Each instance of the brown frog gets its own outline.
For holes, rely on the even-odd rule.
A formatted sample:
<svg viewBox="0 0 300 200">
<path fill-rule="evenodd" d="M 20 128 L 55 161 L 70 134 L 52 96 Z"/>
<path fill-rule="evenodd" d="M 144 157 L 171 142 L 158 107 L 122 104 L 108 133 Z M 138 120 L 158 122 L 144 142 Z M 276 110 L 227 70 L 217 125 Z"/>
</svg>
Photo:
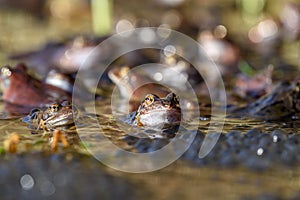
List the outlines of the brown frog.
<svg viewBox="0 0 300 200">
<path fill-rule="evenodd" d="M 52 148 L 56 150 L 59 138 L 63 143 L 65 147 L 69 145 L 65 136 L 63 132 L 74 127 L 74 120 L 77 118 L 78 112 L 77 108 L 71 105 L 68 101 L 65 101 L 61 103 L 54 103 L 49 106 L 46 110 L 34 109 L 31 112 L 27 117 L 23 118 L 23 121 L 29 124 L 33 128 L 37 130 L 41 129 L 45 131 L 53 131 L 53 135 Z"/>
<path fill-rule="evenodd" d="M 74 125 L 74 116 L 76 117 L 78 113 L 77 109 L 70 104 L 69 102 L 65 101 L 64 102 L 60 104 L 58 103 L 54 103 L 49 106 L 46 110 L 42 112 L 42 115 L 40 120 L 42 128 L 48 130 L 53 130 L 59 127 L 67 127 L 70 125 Z"/>
<path fill-rule="evenodd" d="M 272 88 L 272 80 L 273 66 L 269 65 L 266 69 L 261 72 L 258 73 L 253 76 L 248 76 L 244 74 L 240 74 L 238 75 L 236 80 L 235 81 L 235 91 L 238 96 L 247 100 L 252 99 L 257 99 L 262 96 L 270 92 Z"/>
<path fill-rule="evenodd" d="M 3 95 L 3 100 L 8 103 L 20 106 L 32 108 L 37 107 L 41 105 L 49 104 L 51 102 L 56 101 L 67 100 L 71 98 L 71 94 L 69 92 L 57 87 L 43 82 L 28 74 L 27 67 L 23 64 L 18 64 L 14 67 L 7 66 L 0 68 L 0 84 Z"/>
<path fill-rule="evenodd" d="M 136 112 L 133 118 L 132 124 L 134 125 L 148 127 L 158 127 L 166 125 L 177 125 L 180 123 L 181 119 L 181 109 L 179 103 L 179 99 L 177 95 L 173 93 L 169 93 L 165 98 L 161 98 L 154 94 L 148 94 L 143 101 Z"/>
<path fill-rule="evenodd" d="M 241 115 L 248 115 L 257 117 L 262 118 L 266 120 L 271 120 L 282 119 L 293 116 L 300 111 L 300 81 L 293 82 L 283 82 L 277 85 L 270 93 L 251 103 L 244 107 L 234 110 L 234 113 Z"/>
</svg>

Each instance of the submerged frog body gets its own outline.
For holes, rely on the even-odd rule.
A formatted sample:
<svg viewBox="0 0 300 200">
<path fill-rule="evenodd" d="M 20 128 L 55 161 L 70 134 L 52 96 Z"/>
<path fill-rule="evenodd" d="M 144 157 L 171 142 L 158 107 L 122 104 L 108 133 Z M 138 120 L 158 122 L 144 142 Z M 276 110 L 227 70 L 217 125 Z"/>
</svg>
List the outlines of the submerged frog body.
<svg viewBox="0 0 300 200">
<path fill-rule="evenodd" d="M 151 127 L 158 127 L 166 125 L 172 125 L 179 124 L 181 120 L 181 111 L 179 103 L 179 99 L 177 95 L 173 93 L 169 93 L 165 98 L 159 98 L 157 95 L 153 94 L 148 94 L 143 101 L 136 112 L 133 119 L 133 125 Z"/>
<path fill-rule="evenodd" d="M 292 116 L 296 114 L 300 111 L 300 81 L 296 81 L 291 83 L 287 82 L 280 83 L 273 91 L 254 102 L 242 108 L 235 111 L 236 113 L 240 113 L 248 115 L 262 118 L 266 120 L 270 120 L 281 119 Z"/>
</svg>

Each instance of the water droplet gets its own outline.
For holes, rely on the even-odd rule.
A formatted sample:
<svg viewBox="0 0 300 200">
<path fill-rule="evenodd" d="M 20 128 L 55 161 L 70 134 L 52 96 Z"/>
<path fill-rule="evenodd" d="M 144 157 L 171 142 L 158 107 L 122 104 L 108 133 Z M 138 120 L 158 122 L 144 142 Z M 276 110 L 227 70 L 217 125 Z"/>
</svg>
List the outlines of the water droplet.
<svg viewBox="0 0 300 200">
<path fill-rule="evenodd" d="M 148 28 L 145 28 L 141 30 L 139 36 L 140 40 L 146 43 L 151 43 L 155 42 L 156 38 L 156 34 L 155 33 L 152 29 Z"/>
<path fill-rule="evenodd" d="M 23 189 L 25 190 L 29 190 L 33 188 L 34 184 L 34 180 L 32 176 L 28 174 L 26 174 L 22 176 L 20 180 L 20 183 Z"/>
<path fill-rule="evenodd" d="M 257 151 L 257 155 L 260 156 L 264 153 L 264 149 L 263 148 L 259 148 Z"/>
<path fill-rule="evenodd" d="M 278 142 L 278 138 L 279 139 L 277 135 L 274 135 L 273 137 L 273 141 L 274 143 Z"/>
<path fill-rule="evenodd" d="M 218 38 L 223 38 L 227 35 L 227 31 L 226 27 L 222 25 L 218 25 L 214 30 L 214 35 Z"/>
<path fill-rule="evenodd" d="M 164 55 L 167 57 L 173 56 L 176 52 L 176 48 L 172 45 L 167 45 L 164 49 Z"/>
<path fill-rule="evenodd" d="M 56 189 L 54 185 L 48 180 L 44 180 L 40 185 L 40 190 L 43 196 L 50 196 L 54 194 Z"/>
<path fill-rule="evenodd" d="M 116 32 L 120 35 L 124 37 L 126 37 L 130 36 L 131 32 L 126 32 L 129 31 L 130 31 L 134 29 L 134 28 L 133 24 L 129 21 L 125 19 L 122 19 L 118 21 L 116 25 Z"/>
<path fill-rule="evenodd" d="M 157 34 L 162 38 L 167 38 L 169 37 L 171 33 L 171 29 L 169 25 L 167 24 L 163 24 L 159 26 L 157 30 Z"/>
<path fill-rule="evenodd" d="M 161 81 L 163 78 L 163 77 L 162 73 L 158 72 L 157 72 L 153 75 L 153 79 L 157 81 Z"/>
</svg>

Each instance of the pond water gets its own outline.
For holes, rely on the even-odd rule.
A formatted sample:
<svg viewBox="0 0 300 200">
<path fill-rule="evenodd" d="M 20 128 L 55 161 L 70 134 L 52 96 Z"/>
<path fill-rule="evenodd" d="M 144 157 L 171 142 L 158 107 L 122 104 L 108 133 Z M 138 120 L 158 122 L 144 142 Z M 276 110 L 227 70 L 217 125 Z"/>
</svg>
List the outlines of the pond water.
<svg viewBox="0 0 300 200">
<path fill-rule="evenodd" d="M 19 185 L 20 178 L 28 173 L 38 184 L 41 177 L 46 180 L 50 189 L 44 191 L 42 186 L 36 185 L 31 190 L 36 191 L 35 195 L 27 197 L 61 197 L 66 192 L 68 197 L 72 197 L 70 190 L 74 187 L 74 180 L 78 184 L 88 184 L 82 186 L 78 195 L 98 197 L 104 194 L 97 188 L 102 187 L 108 187 L 109 197 L 119 190 L 119 195 L 125 195 L 127 199 L 135 199 L 141 196 L 145 199 L 194 199 L 198 198 L 213 199 L 222 197 L 228 199 L 256 199 L 299 198 L 299 182 L 300 174 L 299 167 L 275 163 L 264 169 L 258 169 L 252 166 L 246 166 L 242 163 L 226 166 L 212 162 L 201 164 L 189 159 L 185 156 L 168 166 L 160 170 L 152 172 L 139 174 L 119 172 L 106 166 L 87 152 L 84 146 L 94 153 L 100 151 L 109 151 L 109 140 L 101 140 L 101 134 L 113 141 L 119 148 L 134 152 L 139 151 L 139 146 L 135 146 L 124 139 L 125 135 L 115 122 L 113 116 L 109 114 L 110 106 L 109 99 L 102 99 L 97 105 L 96 109 L 99 116 L 87 116 L 77 127 L 84 142 L 80 143 L 76 138 L 73 147 L 64 149 L 61 145 L 57 152 L 52 152 L 49 143 L 49 136 L 42 136 L 42 132 L 34 135 L 24 122 L 18 117 L 11 119 L 0 119 L 0 126 L 1 130 L 0 145 L 12 133 L 16 133 L 21 137 L 17 155 L 1 154 L 3 162 L 1 169 L 7 168 L 1 172 L 0 183 L 7 180 L 10 186 L 18 188 L 16 193 L 11 194 L 7 188 L 3 194 L 8 195 L 22 196 L 26 190 Z M 224 123 L 224 134 L 234 130 L 240 130 L 243 134 L 254 128 L 259 128 L 269 133 L 283 126 L 277 123 L 264 123 L 258 120 L 241 120 L 229 117 Z M 200 121 L 200 131 L 206 132 L 208 120 Z M 96 178 L 102 179 L 101 185 L 96 186 L 89 181 Z M 71 184 L 61 184 L 57 179 L 61 176 L 62 180 Z M 103 133 L 95 125 L 99 120 Z M 288 133 L 296 130 L 288 128 Z M 55 192 L 51 193 L 51 187 L 55 188 Z M 123 192 L 125 187 L 130 193 Z M 66 169 L 67 175 L 61 175 Z M 15 170 L 8 169 L 11 165 Z M 103 174 L 107 174 L 103 180 Z"/>
</svg>

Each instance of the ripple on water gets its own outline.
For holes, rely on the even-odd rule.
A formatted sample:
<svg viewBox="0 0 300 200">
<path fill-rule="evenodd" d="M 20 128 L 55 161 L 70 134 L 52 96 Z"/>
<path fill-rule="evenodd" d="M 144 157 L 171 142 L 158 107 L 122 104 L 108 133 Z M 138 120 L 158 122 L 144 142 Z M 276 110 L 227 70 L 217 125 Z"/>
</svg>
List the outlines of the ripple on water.
<svg viewBox="0 0 300 200">
<path fill-rule="evenodd" d="M 248 119 L 226 118 L 222 133 L 217 143 L 208 156 L 202 159 L 197 158 L 201 146 L 205 138 L 213 137 L 213 133 L 207 133 L 208 126 L 217 127 L 219 123 L 209 124 L 209 115 L 205 115 L 205 119 L 199 117 L 199 128 L 195 128 L 197 124 L 187 124 L 185 134 L 196 133 L 196 137 L 189 148 L 181 158 L 202 165 L 210 165 L 210 164 L 222 166 L 243 165 L 252 168 L 262 168 L 271 166 L 275 163 L 280 163 L 286 165 L 290 165 L 298 162 L 300 137 L 294 124 L 288 127 L 287 123 L 277 123 L 266 122 L 255 119 Z M 81 140 L 77 142 L 94 151 L 116 151 L 109 148 L 111 142 L 118 147 L 127 151 L 138 152 L 142 153 L 155 151 L 162 148 L 170 142 L 177 130 L 169 130 L 161 131 L 153 129 L 143 128 L 126 130 L 122 129 L 112 115 L 108 113 L 103 114 L 95 113 L 99 115 L 91 114 L 84 115 L 77 125 L 77 129 L 80 133 L 79 136 Z M 13 119 L 0 120 L 0 129 L 5 130 L 8 134 L 14 132 L 21 134 L 20 151 L 27 152 L 35 150 L 44 150 L 45 146 L 49 146 L 49 141 L 40 134 L 32 135 L 26 124 L 21 122 L 20 118 Z M 102 106 L 106 113 L 109 106 L 108 102 L 102 102 L 96 110 L 101 113 Z M 6 134 L 0 136 L 0 141 L 6 139 Z M 80 145 L 74 149 L 83 152 L 79 149 L 83 148 Z M 262 161 L 261 166 L 255 164 Z M 78 139 L 74 138 L 75 143 Z M 262 151 L 258 151 L 261 147 Z M 116 154 L 119 152 L 111 152 Z"/>
</svg>

